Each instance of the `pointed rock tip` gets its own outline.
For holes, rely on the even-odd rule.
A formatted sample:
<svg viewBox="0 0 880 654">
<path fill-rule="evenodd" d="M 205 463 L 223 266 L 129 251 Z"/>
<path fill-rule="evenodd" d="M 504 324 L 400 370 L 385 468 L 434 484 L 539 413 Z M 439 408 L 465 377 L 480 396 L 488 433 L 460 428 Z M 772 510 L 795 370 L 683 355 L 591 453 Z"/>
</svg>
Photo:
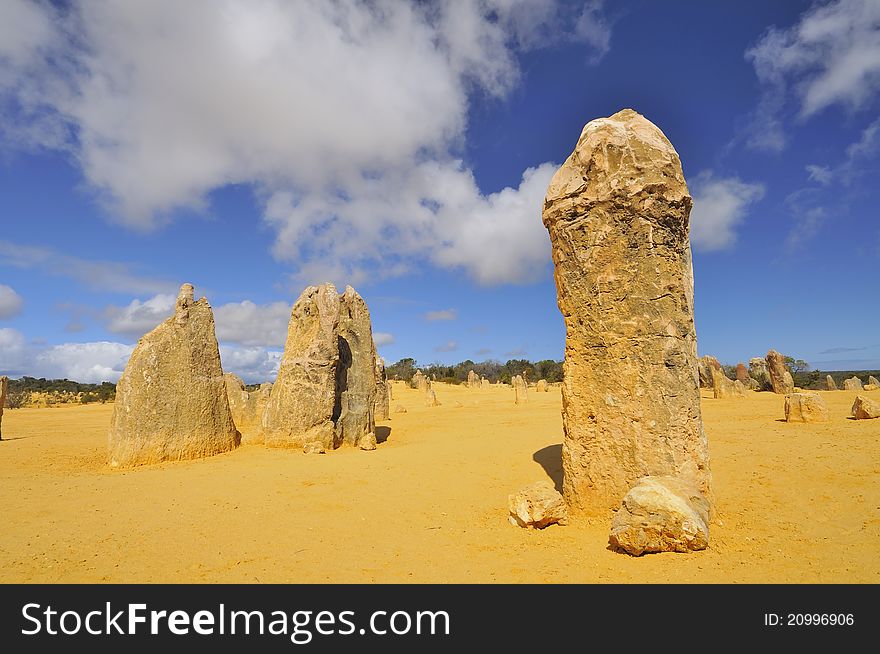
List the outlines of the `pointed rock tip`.
<svg viewBox="0 0 880 654">
<path fill-rule="evenodd" d="M 176 309 L 179 310 L 187 308 L 193 304 L 194 300 L 194 286 L 189 283 L 183 283 L 180 288 L 176 303 Z"/>
</svg>

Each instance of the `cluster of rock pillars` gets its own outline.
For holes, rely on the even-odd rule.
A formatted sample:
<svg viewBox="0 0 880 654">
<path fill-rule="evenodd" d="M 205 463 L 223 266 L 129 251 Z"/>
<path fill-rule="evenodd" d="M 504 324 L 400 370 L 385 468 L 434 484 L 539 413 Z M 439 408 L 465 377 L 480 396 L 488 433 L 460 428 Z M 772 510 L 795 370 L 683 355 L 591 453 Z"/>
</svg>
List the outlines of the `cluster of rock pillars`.
<svg viewBox="0 0 880 654">
<path fill-rule="evenodd" d="M 700 386 L 713 388 L 717 397 L 733 397 L 766 379 L 775 391 L 787 393 L 786 414 L 811 417 L 822 413 L 812 394 L 798 394 L 778 352 L 757 360 L 736 381 L 727 379 L 715 359 L 698 360 L 693 307 L 693 276 L 689 238 L 689 216 L 692 205 L 678 154 L 660 129 L 632 109 L 587 123 L 574 150 L 550 182 L 543 208 L 543 222 L 550 234 L 558 302 L 566 327 L 562 413 L 564 433 L 562 494 L 548 482 L 539 482 L 509 496 L 510 523 L 539 529 L 578 516 L 612 516 L 610 538 L 613 548 L 636 555 L 647 552 L 699 550 L 707 547 L 715 510 L 707 440 L 701 417 Z M 127 466 L 207 456 L 235 449 L 242 440 L 320 453 L 346 445 L 372 451 L 377 447 L 375 420 L 388 418 L 391 390 L 373 341 L 368 307 L 351 286 L 340 294 L 331 283 L 306 288 L 293 307 L 284 351 L 276 381 L 249 393 L 237 377 L 222 372 L 211 307 L 204 297 L 195 301 L 191 284 L 182 286 L 174 315 L 140 340 L 119 383 L 109 438 L 111 466 Z M 518 404 L 527 400 L 527 384 L 520 377 L 513 382 Z M 419 374 L 413 380 L 431 402 L 431 383 Z M 485 386 L 488 382 L 471 373 L 467 386 Z"/>
</svg>

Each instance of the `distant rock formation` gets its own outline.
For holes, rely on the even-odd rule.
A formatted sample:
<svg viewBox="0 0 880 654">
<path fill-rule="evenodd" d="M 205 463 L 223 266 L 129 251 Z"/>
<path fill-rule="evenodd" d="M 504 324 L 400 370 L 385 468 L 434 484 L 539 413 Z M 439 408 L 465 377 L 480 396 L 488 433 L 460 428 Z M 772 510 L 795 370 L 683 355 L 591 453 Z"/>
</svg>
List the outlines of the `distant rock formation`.
<svg viewBox="0 0 880 654">
<path fill-rule="evenodd" d="M 880 381 L 878 381 L 878 379 L 873 376 L 869 375 L 868 380 L 868 384 L 872 385 L 876 387 L 880 387 Z"/>
<path fill-rule="evenodd" d="M 547 381 L 541 378 L 536 384 L 535 388 L 536 392 L 548 392 L 549 388 Z"/>
<path fill-rule="evenodd" d="M 331 283 L 306 288 L 293 307 L 284 351 L 277 378 L 263 416 L 262 427 L 266 444 L 275 447 L 301 447 L 314 450 L 319 449 L 307 445 L 318 442 L 326 450 L 337 448 L 344 443 L 357 447 L 361 438 L 374 434 L 374 407 L 376 394 L 375 347 L 373 342 L 369 312 L 362 298 L 349 285 L 341 295 Z"/>
<path fill-rule="evenodd" d="M 517 375 L 512 378 L 512 385 L 515 392 L 515 404 L 523 404 L 528 402 L 528 391 L 525 380 L 519 375 Z"/>
<path fill-rule="evenodd" d="M 711 389 L 713 388 L 712 371 L 713 366 L 721 367 L 716 358 L 708 355 L 705 355 L 698 360 L 698 366 L 699 382 L 700 388 Z"/>
<path fill-rule="evenodd" d="M 375 375 L 376 393 L 374 407 L 374 412 L 375 420 L 388 420 L 390 417 L 390 402 L 391 398 L 390 385 L 387 379 L 384 361 L 381 357 L 376 357 L 375 362 Z"/>
<path fill-rule="evenodd" d="M 844 380 L 843 384 L 844 390 L 851 391 L 856 391 L 863 390 L 863 386 L 861 380 L 856 376 L 852 377 Z"/>
<path fill-rule="evenodd" d="M 829 421 L 829 415 L 827 407 L 824 401 L 818 393 L 812 393 L 800 392 L 785 395 L 784 412 L 786 422 L 804 422 L 808 423 L 825 422 Z"/>
<path fill-rule="evenodd" d="M 627 108 L 610 117 L 593 120 L 584 127 L 575 149 L 551 180 L 544 203 L 543 222 L 550 234 L 558 303 L 566 325 L 565 380 L 562 386 L 564 495 L 571 510 L 605 516 L 644 475 L 671 475 L 692 481 L 707 498 L 711 497 L 708 446 L 702 423 L 693 303 L 693 275 L 689 236 L 689 216 L 692 204 L 677 152 L 658 127 L 633 110 Z"/>
<path fill-rule="evenodd" d="M 746 387 L 738 380 L 731 380 L 725 376 L 722 368 L 719 364 L 717 367 L 709 366 L 713 380 L 713 393 L 715 399 L 739 397 L 744 397 L 746 393 Z"/>
<path fill-rule="evenodd" d="M 739 362 L 736 366 L 736 372 L 735 374 L 736 380 L 740 381 L 744 386 L 748 387 L 750 383 L 751 378 L 748 369 L 743 362 Z"/>
<path fill-rule="evenodd" d="M 542 529 L 553 524 L 566 524 L 568 519 L 567 507 L 562 496 L 549 481 L 543 480 L 527 486 L 516 493 L 509 495 L 508 500 L 509 515 L 508 519 L 510 524 L 524 528 L 533 528 Z"/>
<path fill-rule="evenodd" d="M 244 383 L 239 377 L 232 373 L 225 373 L 224 377 L 228 401 L 235 425 L 241 435 L 241 443 L 261 443 L 263 438 L 261 422 L 263 412 L 268 402 L 272 387 L 272 383 L 264 383 L 257 389 L 250 392 L 246 390 Z"/>
<path fill-rule="evenodd" d="M 205 297 L 194 302 L 193 285 L 183 284 L 177 299 L 175 314 L 139 340 L 118 383 L 109 433 L 109 464 L 115 468 L 209 456 L 234 449 L 240 442 L 240 435 L 235 426 L 228 402 L 216 336 L 212 309 Z"/>
<path fill-rule="evenodd" d="M 773 391 L 778 394 L 786 395 L 794 392 L 794 383 L 790 373 L 785 366 L 784 356 L 778 352 L 771 349 L 766 356 L 767 367 Z"/>
<path fill-rule="evenodd" d="M 420 371 L 416 371 L 412 378 L 410 383 L 411 387 L 419 390 L 423 392 L 427 390 L 428 386 L 428 381 L 425 375 Z"/>
<path fill-rule="evenodd" d="M 761 357 L 757 357 L 749 359 L 749 367 L 750 377 L 756 380 L 759 386 L 758 390 L 767 391 L 772 390 L 772 384 L 771 382 L 766 359 Z"/>
<path fill-rule="evenodd" d="M 622 506 L 613 517 L 609 541 L 611 545 L 635 556 L 639 556 L 645 553 L 670 552 L 683 552 L 706 549 L 709 541 L 709 503 L 696 486 L 680 478 L 666 476 L 641 478 L 623 499 Z"/>
<path fill-rule="evenodd" d="M 437 399 L 434 389 L 428 388 L 425 395 L 425 402 L 427 407 L 436 407 L 441 405 Z"/>
<path fill-rule="evenodd" d="M 467 384 L 468 388 L 478 388 L 480 385 L 480 375 L 476 374 L 474 370 L 470 370 L 468 374 L 467 380 Z"/>
<path fill-rule="evenodd" d="M 825 380 L 826 390 L 833 391 L 838 390 L 837 386 L 832 376 L 827 374 Z"/>
<path fill-rule="evenodd" d="M 880 418 L 880 403 L 873 400 L 862 395 L 857 395 L 851 410 L 851 416 L 856 420 Z"/>
<path fill-rule="evenodd" d="M 481 386 L 483 389 L 490 388 L 491 386 L 491 382 L 487 379 L 482 377 L 481 382 Z"/>
</svg>

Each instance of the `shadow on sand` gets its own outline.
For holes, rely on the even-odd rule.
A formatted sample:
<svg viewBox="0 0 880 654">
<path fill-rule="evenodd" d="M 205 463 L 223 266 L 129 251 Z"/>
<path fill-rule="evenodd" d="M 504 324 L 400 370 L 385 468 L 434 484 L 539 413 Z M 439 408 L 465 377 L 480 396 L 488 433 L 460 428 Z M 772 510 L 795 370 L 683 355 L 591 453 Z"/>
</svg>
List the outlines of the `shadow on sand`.
<svg viewBox="0 0 880 654">
<path fill-rule="evenodd" d="M 385 426 L 376 426 L 375 429 L 376 440 L 377 444 L 380 444 L 386 442 L 390 436 L 391 432 L 391 427 Z"/>
<path fill-rule="evenodd" d="M 554 444 L 541 449 L 537 451 L 533 454 L 533 460 L 543 467 L 546 473 L 553 482 L 555 487 L 558 492 L 562 492 L 562 482 L 563 478 L 562 463 L 562 444 Z"/>
</svg>

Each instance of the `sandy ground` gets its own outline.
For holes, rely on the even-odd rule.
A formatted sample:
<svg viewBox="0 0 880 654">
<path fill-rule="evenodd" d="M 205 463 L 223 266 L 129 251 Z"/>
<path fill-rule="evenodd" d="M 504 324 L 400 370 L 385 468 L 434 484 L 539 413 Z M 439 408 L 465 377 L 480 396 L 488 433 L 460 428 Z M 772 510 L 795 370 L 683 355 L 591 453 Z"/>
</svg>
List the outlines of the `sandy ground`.
<svg viewBox="0 0 880 654">
<path fill-rule="evenodd" d="M 393 402 L 409 410 L 382 424 L 379 435 L 388 439 L 373 453 L 344 449 L 321 456 L 249 446 L 212 458 L 118 472 L 105 466 L 106 431 L 113 406 L 95 405 L 5 411 L 0 449 L 0 582 L 659 582 L 880 582 L 880 420 L 854 421 L 847 418 L 855 392 L 822 392 L 833 418 L 829 424 L 811 425 L 781 423 L 783 398 L 769 393 L 750 393 L 747 399 L 715 400 L 704 394 L 703 409 L 722 524 L 712 526 L 710 549 L 700 553 L 648 555 L 637 559 L 607 549 L 609 518 L 529 532 L 506 522 L 507 494 L 539 479 L 560 480 L 561 400 L 558 388 L 544 394 L 530 393 L 529 405 L 515 406 L 510 388 L 468 389 L 437 384 L 440 407 L 426 408 L 419 393 L 396 383 Z"/>
</svg>

